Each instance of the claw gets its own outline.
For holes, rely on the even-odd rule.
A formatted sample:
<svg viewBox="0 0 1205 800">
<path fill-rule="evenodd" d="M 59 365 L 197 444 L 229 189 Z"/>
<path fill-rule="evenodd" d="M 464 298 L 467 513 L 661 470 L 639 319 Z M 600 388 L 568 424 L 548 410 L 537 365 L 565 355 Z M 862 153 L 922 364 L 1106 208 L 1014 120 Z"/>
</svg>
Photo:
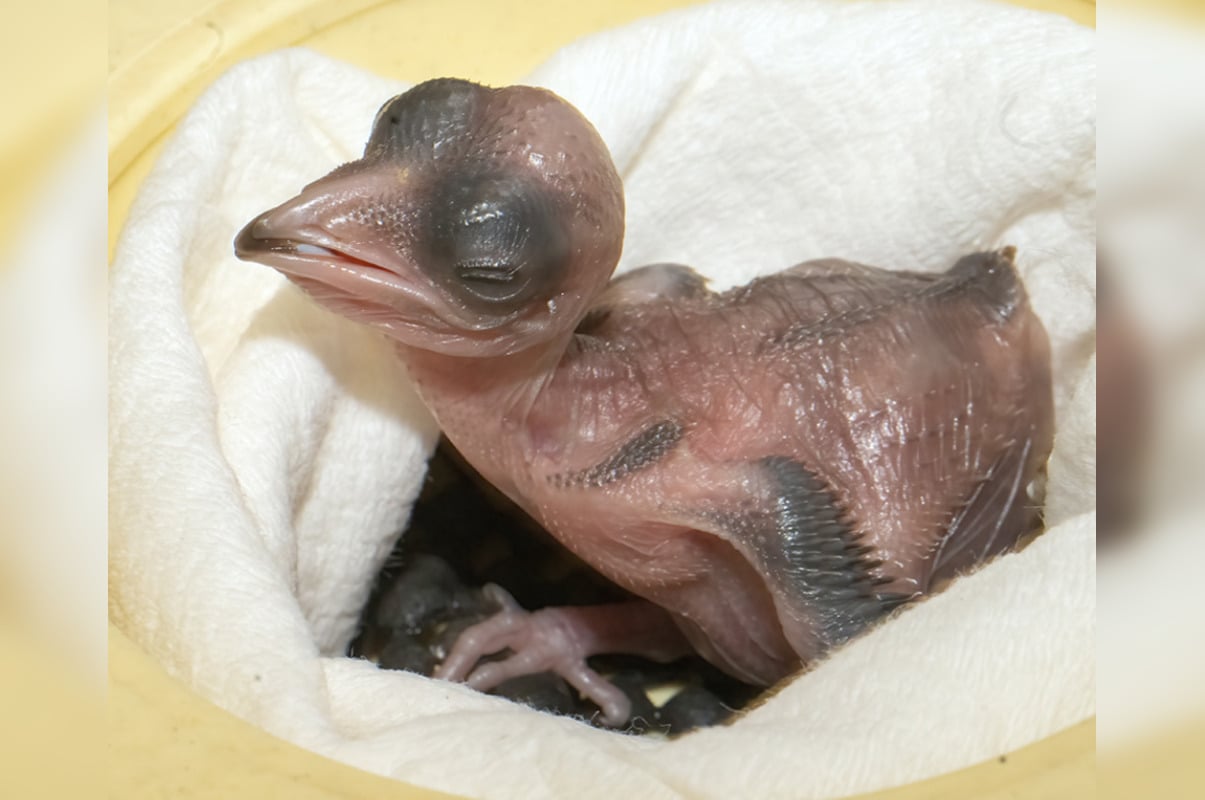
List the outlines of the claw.
<svg viewBox="0 0 1205 800">
<path fill-rule="evenodd" d="M 579 608 L 552 608 L 529 612 L 520 607 L 511 595 L 499 586 L 491 584 L 484 588 L 485 596 L 501 608 L 495 615 L 465 630 L 456 641 L 447 657 L 435 672 L 435 678 L 464 683 L 480 691 L 488 691 L 514 677 L 543 672 L 553 672 L 561 676 L 583 696 L 599 706 L 605 724 L 615 727 L 625 724 L 630 716 L 631 704 L 624 692 L 588 666 L 585 659 L 591 654 L 588 635 L 582 635 L 589 623 Z M 513 654 L 503 659 L 482 663 L 480 659 L 509 649 Z"/>
</svg>

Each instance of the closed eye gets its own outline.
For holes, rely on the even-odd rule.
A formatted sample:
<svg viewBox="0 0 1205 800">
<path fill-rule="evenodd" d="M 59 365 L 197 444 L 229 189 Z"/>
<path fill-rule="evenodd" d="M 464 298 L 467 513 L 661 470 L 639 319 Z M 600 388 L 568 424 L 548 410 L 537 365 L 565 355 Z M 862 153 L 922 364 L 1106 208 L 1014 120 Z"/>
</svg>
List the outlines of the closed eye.
<svg viewBox="0 0 1205 800">
<path fill-rule="evenodd" d="M 493 283 L 508 283 L 515 280 L 519 272 L 519 266 L 501 265 L 493 263 L 484 263 L 462 262 L 456 266 L 457 275 L 463 280 Z"/>
</svg>

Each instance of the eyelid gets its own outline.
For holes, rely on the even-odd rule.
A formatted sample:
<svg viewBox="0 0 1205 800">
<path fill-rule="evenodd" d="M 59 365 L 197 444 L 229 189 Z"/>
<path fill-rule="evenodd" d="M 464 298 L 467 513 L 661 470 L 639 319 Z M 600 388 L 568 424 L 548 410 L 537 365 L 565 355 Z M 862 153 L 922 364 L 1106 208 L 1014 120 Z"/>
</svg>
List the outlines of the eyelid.
<svg viewBox="0 0 1205 800">
<path fill-rule="evenodd" d="M 471 260 L 463 260 L 456 265 L 456 269 L 462 274 L 468 271 L 480 273 L 491 273 L 511 279 L 518 274 L 523 264 L 504 264 L 481 259 Z"/>
</svg>

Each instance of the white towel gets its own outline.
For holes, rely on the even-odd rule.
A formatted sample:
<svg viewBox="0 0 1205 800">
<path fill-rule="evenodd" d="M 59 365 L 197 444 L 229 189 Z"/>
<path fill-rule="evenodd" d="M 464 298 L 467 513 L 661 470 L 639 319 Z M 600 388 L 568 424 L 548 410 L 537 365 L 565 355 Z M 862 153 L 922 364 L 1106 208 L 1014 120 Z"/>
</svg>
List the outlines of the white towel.
<svg viewBox="0 0 1205 800">
<path fill-rule="evenodd" d="M 1027 550 L 1000 560 L 846 647 L 740 720 L 670 742 L 614 734 L 449 685 L 342 657 L 373 579 L 406 519 L 437 431 L 381 336 L 320 309 L 271 269 L 233 259 L 231 238 L 244 222 L 360 151 L 378 105 L 406 87 L 298 49 L 241 64 L 213 85 L 179 126 L 132 209 L 111 273 L 111 616 L 133 639 L 202 695 L 281 737 L 369 770 L 465 795 L 494 797 L 835 796 L 918 779 L 994 756 L 1091 716 L 1094 706 L 1094 44 L 1092 32 L 1057 17 L 977 2 L 721 3 L 675 12 L 567 46 L 526 81 L 554 89 L 596 122 L 627 184 L 628 232 L 621 270 L 660 259 L 689 263 L 724 287 L 810 258 L 836 256 L 887 267 L 940 270 L 969 251 L 1014 243 L 1021 272 L 1054 344 L 1058 433 L 1050 467 L 1047 533 Z"/>
</svg>

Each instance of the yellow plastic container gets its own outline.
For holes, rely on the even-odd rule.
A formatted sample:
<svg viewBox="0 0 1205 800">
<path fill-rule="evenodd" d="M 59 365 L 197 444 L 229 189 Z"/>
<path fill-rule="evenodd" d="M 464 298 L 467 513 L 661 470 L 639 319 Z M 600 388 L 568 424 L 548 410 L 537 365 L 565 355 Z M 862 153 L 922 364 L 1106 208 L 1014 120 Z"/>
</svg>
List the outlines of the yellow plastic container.
<svg viewBox="0 0 1205 800">
<path fill-rule="evenodd" d="M 573 4 L 536 0 L 508 3 L 486 0 L 241 0 L 113 0 L 110 12 L 110 249 L 115 242 L 135 193 L 175 123 L 198 95 L 224 69 L 239 60 L 277 48 L 300 44 L 390 77 L 415 82 L 437 75 L 453 75 L 497 84 L 517 80 L 563 45 L 588 33 L 694 2 L 690 0 L 598 0 Z M 110 796 L 125 798 L 203 797 L 238 798 L 422 798 L 447 796 L 358 771 L 283 742 L 213 706 L 171 678 L 120 631 L 110 625 Z M 1090 720 L 994 761 L 912 785 L 864 796 L 876 800 L 991 798 L 1024 800 L 1095 797 L 1095 721 Z M 1013 0 L 1018 5 L 1062 13 L 1083 24 L 1095 25 L 1095 3 L 1088 0 Z"/>
</svg>

